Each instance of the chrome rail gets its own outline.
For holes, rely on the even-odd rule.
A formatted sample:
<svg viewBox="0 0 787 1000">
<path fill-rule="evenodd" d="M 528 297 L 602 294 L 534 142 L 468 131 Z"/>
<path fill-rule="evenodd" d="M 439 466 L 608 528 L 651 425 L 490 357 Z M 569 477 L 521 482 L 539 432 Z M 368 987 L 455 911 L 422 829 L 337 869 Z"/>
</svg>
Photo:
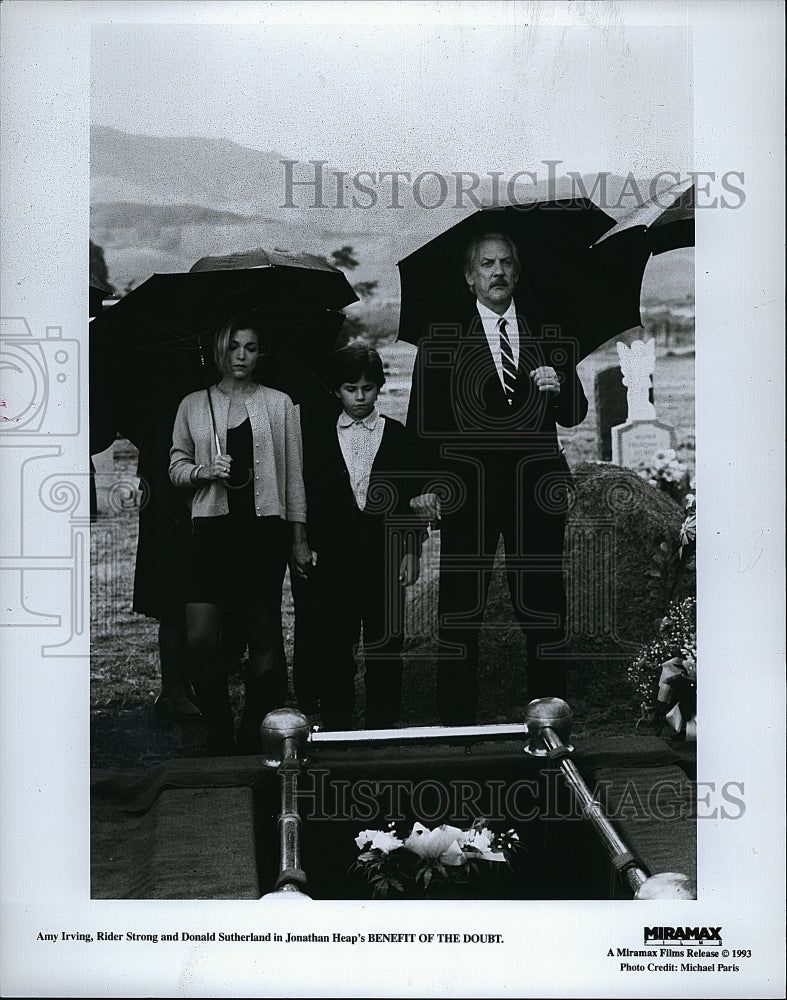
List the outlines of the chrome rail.
<svg viewBox="0 0 787 1000">
<path fill-rule="evenodd" d="M 502 741 L 523 738 L 525 753 L 547 759 L 560 770 L 585 819 L 595 831 L 610 857 L 612 865 L 633 891 L 635 899 L 677 898 L 696 899 L 696 889 L 687 875 L 671 872 L 650 874 L 641 864 L 605 815 L 601 803 L 595 799 L 570 756 L 574 749 L 566 742 L 574 716 L 566 702 L 556 698 L 542 698 L 530 702 L 526 710 L 524 723 L 486 726 L 449 727 L 422 727 L 368 731 L 311 731 L 307 718 L 295 709 L 278 709 L 266 715 L 261 728 L 265 766 L 277 769 L 281 782 L 281 802 L 279 818 L 279 871 L 274 890 L 263 898 L 287 895 L 293 898 L 308 898 L 307 880 L 301 859 L 302 822 L 297 807 L 297 785 L 307 746 L 369 744 L 415 744 L 427 742 L 466 745 L 473 742 Z"/>
<path fill-rule="evenodd" d="M 659 873 L 651 875 L 645 870 L 606 816 L 599 801 L 595 799 L 570 756 L 572 748 L 565 743 L 573 717 L 569 705 L 556 697 L 533 700 L 526 708 L 525 722 L 530 736 L 530 743 L 526 749 L 528 753 L 547 758 L 558 767 L 581 810 L 583 816 L 593 828 L 607 851 L 614 868 L 629 885 L 636 899 L 673 898 L 696 899 L 696 890 L 690 879 L 681 873 Z"/>
<path fill-rule="evenodd" d="M 276 767 L 280 780 L 281 799 L 278 821 L 279 845 L 279 872 L 272 892 L 266 894 L 261 898 L 282 897 L 309 899 L 306 874 L 302 864 L 301 846 L 302 824 L 297 805 L 297 789 L 302 761 L 302 752 L 307 740 L 309 728 L 307 719 L 299 712 L 289 709 L 278 709 L 266 715 L 261 727 L 264 762 L 268 767 Z"/>
<path fill-rule="evenodd" d="M 373 730 L 335 731 L 322 731 L 316 728 L 309 734 L 309 744 L 315 746 L 365 743 L 382 744 L 414 744 L 422 742 L 439 742 L 443 744 L 463 744 L 480 741 L 504 741 L 519 737 L 527 740 L 528 734 L 527 728 L 523 723 L 513 724 L 479 725 L 473 726 L 433 726 L 400 728 Z"/>
</svg>

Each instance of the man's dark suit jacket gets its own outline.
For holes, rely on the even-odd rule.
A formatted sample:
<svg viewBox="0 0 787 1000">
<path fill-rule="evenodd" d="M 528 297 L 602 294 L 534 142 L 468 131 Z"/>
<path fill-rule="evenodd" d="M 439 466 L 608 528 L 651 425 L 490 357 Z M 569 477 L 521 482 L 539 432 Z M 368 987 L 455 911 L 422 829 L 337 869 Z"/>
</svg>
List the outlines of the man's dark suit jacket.
<svg viewBox="0 0 787 1000">
<path fill-rule="evenodd" d="M 487 485 L 483 490 L 485 502 L 503 507 L 531 501 L 530 517 L 537 517 L 544 505 L 555 514 L 572 479 L 561 450 L 555 424 L 570 428 L 584 420 L 588 403 L 575 369 L 575 344 L 555 330 L 543 329 L 517 307 L 520 335 L 517 385 L 513 403 L 509 406 L 487 342 L 481 318 L 474 305 L 455 321 L 434 327 L 420 344 L 414 370 L 407 421 L 408 453 L 422 476 L 412 495 L 429 491 L 430 484 L 441 483 L 449 489 L 449 501 L 443 504 L 445 517 L 458 502 L 468 513 L 480 503 L 481 476 Z M 544 364 L 554 367 L 560 379 L 561 389 L 558 400 L 538 390 L 529 373 Z M 500 496 L 498 488 L 509 482 L 513 466 L 519 463 L 517 490 Z"/>
<path fill-rule="evenodd" d="M 524 634 L 527 650 L 527 697 L 565 696 L 565 669 L 560 651 L 566 607 L 562 570 L 565 521 L 572 478 L 558 440 L 556 425 L 573 426 L 584 418 L 588 404 L 576 373 L 572 344 L 517 312 L 520 337 L 517 381 L 512 405 L 507 401 L 475 303 L 457 322 L 434 325 L 420 344 L 414 370 L 407 423 L 409 450 L 423 475 L 416 492 L 437 492 L 441 500 L 441 520 L 437 705 L 444 725 L 470 725 L 477 721 L 479 640 L 499 536 L 504 536 L 506 573 L 514 614 Z M 561 388 L 558 398 L 538 390 L 529 372 L 548 364 L 558 372 Z"/>
</svg>

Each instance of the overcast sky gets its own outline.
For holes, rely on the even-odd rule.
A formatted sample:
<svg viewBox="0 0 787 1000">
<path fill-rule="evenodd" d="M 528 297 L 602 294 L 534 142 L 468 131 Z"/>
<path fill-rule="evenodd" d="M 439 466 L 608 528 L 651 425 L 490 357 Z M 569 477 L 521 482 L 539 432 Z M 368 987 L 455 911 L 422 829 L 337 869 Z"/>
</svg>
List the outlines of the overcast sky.
<svg viewBox="0 0 787 1000">
<path fill-rule="evenodd" d="M 683 172 L 693 167 L 691 29 L 684 27 L 523 24 L 419 25 L 373 24 L 359 24 L 133 24 L 92 26 L 92 122 L 139 134 L 217 137 L 303 160 L 320 158 L 347 169 L 540 170 L 542 159 L 562 160 L 560 172 L 607 170 L 644 176 L 668 169 Z M 491 3 L 487 9 L 500 21 L 501 8 Z"/>
</svg>

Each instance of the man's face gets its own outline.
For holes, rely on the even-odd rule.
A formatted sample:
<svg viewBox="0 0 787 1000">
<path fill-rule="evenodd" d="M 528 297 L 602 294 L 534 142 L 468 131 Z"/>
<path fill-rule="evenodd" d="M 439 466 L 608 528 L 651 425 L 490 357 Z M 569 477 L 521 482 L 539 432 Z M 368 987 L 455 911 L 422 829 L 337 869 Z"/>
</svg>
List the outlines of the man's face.
<svg viewBox="0 0 787 1000">
<path fill-rule="evenodd" d="M 504 313 L 510 304 L 519 273 L 508 244 L 504 241 L 497 238 L 489 238 L 480 242 L 476 247 L 472 265 L 465 272 L 466 281 L 480 302 L 491 310 L 500 314 Z"/>
</svg>

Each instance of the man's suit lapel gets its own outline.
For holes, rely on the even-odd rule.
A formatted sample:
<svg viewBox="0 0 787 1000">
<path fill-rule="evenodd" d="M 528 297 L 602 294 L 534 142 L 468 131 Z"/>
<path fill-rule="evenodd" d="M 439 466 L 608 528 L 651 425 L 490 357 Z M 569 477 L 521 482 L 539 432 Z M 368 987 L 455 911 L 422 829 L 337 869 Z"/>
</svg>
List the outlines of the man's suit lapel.
<svg viewBox="0 0 787 1000">
<path fill-rule="evenodd" d="M 504 390 L 489 344 L 480 315 L 474 306 L 469 322 L 463 327 L 463 348 L 473 353 L 473 358 L 482 383 L 494 387 L 493 391 L 498 401 L 508 406 Z M 532 335 L 530 323 L 526 315 L 515 301 L 519 334 L 519 351 L 516 388 L 514 398 L 514 406 L 520 397 L 530 391 L 530 372 L 545 364 L 543 351 L 540 344 Z"/>
<path fill-rule="evenodd" d="M 494 361 L 481 317 L 474 305 L 469 321 L 463 328 L 463 347 L 470 355 L 470 362 L 477 375 L 479 384 L 487 387 L 486 392 L 490 391 L 488 387 L 492 387 L 491 391 L 494 395 L 496 402 L 507 406 L 505 392 Z"/>
</svg>

